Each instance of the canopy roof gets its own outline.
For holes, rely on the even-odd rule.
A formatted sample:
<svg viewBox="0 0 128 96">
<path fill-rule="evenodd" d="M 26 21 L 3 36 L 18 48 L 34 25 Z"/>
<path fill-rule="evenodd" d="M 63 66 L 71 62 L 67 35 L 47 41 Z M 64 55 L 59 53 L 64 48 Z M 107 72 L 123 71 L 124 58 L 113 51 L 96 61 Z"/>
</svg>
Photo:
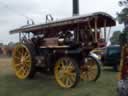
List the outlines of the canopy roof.
<svg viewBox="0 0 128 96">
<path fill-rule="evenodd" d="M 36 25 L 29 25 L 15 29 L 10 31 L 10 35 L 11 34 L 22 32 L 33 32 L 33 33 L 37 32 L 41 32 L 45 31 L 45 32 L 49 30 L 57 31 L 62 30 L 71 30 L 77 28 L 79 25 L 79 28 L 84 28 L 85 26 L 89 26 L 90 24 L 91 28 L 95 28 L 95 24 L 97 24 L 97 28 L 100 28 L 105 26 L 106 27 L 115 26 L 116 24 L 114 18 L 108 14 L 103 12 L 95 12 L 97 13 L 87 14 L 89 15 L 76 16 L 69 18 L 64 19 L 55 21 L 52 21 L 48 23 Z"/>
</svg>

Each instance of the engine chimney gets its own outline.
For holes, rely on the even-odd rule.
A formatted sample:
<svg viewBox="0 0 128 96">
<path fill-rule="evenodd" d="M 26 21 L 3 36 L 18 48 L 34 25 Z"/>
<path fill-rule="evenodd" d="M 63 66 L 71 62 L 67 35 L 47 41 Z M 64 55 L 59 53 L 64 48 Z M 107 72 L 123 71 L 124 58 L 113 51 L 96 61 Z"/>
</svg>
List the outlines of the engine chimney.
<svg viewBox="0 0 128 96">
<path fill-rule="evenodd" d="M 73 16 L 79 15 L 79 0 L 73 0 Z"/>
</svg>

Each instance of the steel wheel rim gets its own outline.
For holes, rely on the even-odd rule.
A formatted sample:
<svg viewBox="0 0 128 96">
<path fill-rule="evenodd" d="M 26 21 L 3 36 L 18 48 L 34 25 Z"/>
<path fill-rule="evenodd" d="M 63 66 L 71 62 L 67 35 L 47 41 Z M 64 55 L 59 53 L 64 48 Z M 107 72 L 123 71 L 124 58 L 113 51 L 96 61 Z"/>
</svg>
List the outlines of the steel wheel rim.
<svg viewBox="0 0 128 96">
<path fill-rule="evenodd" d="M 71 61 L 67 58 L 63 59 L 61 59 L 56 63 L 55 70 L 55 76 L 56 80 L 61 87 L 66 88 L 71 88 L 74 84 L 76 82 L 76 78 L 77 74 L 75 71 L 75 67 L 73 66 L 73 62 Z"/>
<path fill-rule="evenodd" d="M 86 58 L 86 65 L 85 63 L 82 67 L 81 65 L 82 69 L 81 67 L 81 79 L 84 80 L 95 80 L 96 76 L 97 76 L 98 72 L 97 62 L 91 58 Z"/>
<path fill-rule="evenodd" d="M 23 79 L 27 78 L 31 70 L 31 66 L 32 60 L 31 62 L 31 57 L 30 53 L 28 49 L 25 45 L 21 44 L 19 44 L 19 46 L 18 44 L 14 50 L 13 55 L 13 65 L 16 75 L 19 79 Z"/>
</svg>

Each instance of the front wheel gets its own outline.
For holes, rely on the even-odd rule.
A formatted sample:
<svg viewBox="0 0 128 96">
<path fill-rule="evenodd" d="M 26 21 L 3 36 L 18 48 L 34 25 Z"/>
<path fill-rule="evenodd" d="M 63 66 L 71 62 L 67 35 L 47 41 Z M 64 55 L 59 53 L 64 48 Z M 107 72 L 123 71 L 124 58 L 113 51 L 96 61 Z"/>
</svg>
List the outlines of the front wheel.
<svg viewBox="0 0 128 96">
<path fill-rule="evenodd" d="M 34 61 L 33 56 L 34 58 L 34 51 L 32 47 L 27 45 L 28 44 L 24 44 L 20 43 L 16 45 L 13 52 L 12 64 L 15 71 L 17 77 L 20 79 L 32 78 L 34 76 L 35 72 L 35 68 Z"/>
<path fill-rule="evenodd" d="M 82 80 L 96 81 L 99 77 L 101 72 L 100 63 L 97 59 L 92 56 L 89 56 L 85 58 L 84 64 L 82 64 L 80 68 L 81 68 L 81 76 L 80 76 Z"/>
<path fill-rule="evenodd" d="M 56 63 L 55 66 L 54 70 L 55 78 L 57 82 L 61 87 L 66 88 L 70 88 L 75 87 L 76 83 L 77 84 L 79 80 L 79 72 L 80 74 L 79 68 L 77 63 L 73 58 L 67 57 L 61 57 L 63 58 L 59 58 Z"/>
</svg>

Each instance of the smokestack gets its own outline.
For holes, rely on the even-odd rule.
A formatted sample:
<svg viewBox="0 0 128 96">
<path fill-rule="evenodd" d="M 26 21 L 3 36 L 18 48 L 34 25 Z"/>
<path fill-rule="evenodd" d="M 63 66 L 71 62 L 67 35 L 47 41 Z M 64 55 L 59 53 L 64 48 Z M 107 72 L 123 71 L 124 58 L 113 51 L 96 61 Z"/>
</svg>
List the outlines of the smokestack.
<svg viewBox="0 0 128 96">
<path fill-rule="evenodd" d="M 73 0 L 73 16 L 79 15 L 79 0 Z"/>
</svg>

